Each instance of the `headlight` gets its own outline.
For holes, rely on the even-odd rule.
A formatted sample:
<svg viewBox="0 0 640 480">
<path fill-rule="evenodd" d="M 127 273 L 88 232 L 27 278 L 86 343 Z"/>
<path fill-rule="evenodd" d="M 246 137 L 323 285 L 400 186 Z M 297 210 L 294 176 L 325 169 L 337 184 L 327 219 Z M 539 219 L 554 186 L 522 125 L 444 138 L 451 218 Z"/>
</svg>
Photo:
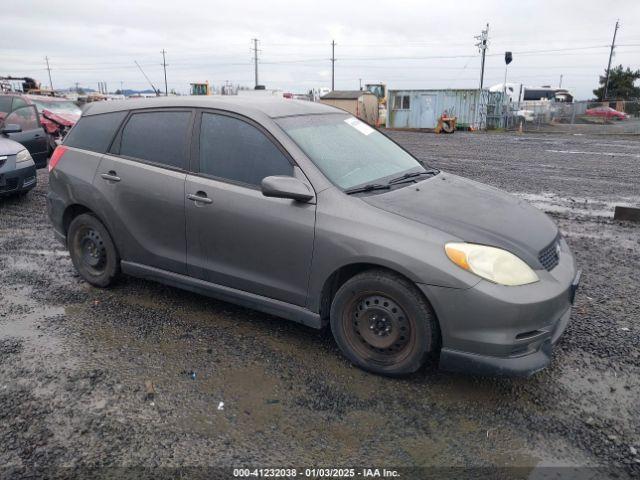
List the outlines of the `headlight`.
<svg viewBox="0 0 640 480">
<path fill-rule="evenodd" d="M 32 160 L 32 158 L 29 152 L 25 149 L 17 153 L 16 158 L 16 163 L 25 162 L 31 160 Z"/>
<path fill-rule="evenodd" d="M 445 248 L 446 253 L 450 260 L 460 267 L 494 283 L 510 286 L 523 285 L 533 283 L 539 280 L 535 272 L 521 259 L 509 252 L 498 248 L 468 243 L 446 243 Z"/>
</svg>

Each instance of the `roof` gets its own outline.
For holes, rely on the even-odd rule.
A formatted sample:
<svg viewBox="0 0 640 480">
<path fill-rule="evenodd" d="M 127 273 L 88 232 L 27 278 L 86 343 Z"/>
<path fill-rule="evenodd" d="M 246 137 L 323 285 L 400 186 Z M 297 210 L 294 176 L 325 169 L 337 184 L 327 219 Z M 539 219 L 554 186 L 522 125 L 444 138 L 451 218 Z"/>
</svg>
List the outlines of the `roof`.
<svg viewBox="0 0 640 480">
<path fill-rule="evenodd" d="M 451 92 L 460 93 L 458 92 L 469 93 L 478 93 L 480 89 L 476 88 L 440 88 L 418 89 L 414 89 L 411 88 L 407 89 L 389 89 L 388 92 L 391 93 L 396 93 L 400 92 L 405 93 L 432 93 Z M 482 90 L 487 93 L 490 90 L 486 87 Z"/>
<path fill-rule="evenodd" d="M 364 95 L 373 95 L 370 91 L 357 90 L 333 90 L 320 98 L 328 100 L 330 99 L 355 100 L 359 98 Z"/>
<path fill-rule="evenodd" d="M 49 102 L 53 102 L 70 101 L 64 97 L 55 97 L 46 95 L 42 95 L 28 94 L 21 92 L 17 92 L 9 92 L 1 94 L 4 95 L 18 97 L 22 97 L 27 99 L 44 101 Z"/>
<path fill-rule="evenodd" d="M 273 118 L 298 115 L 333 113 L 344 113 L 339 110 L 323 104 L 307 101 L 302 101 L 269 96 L 263 97 L 222 96 L 216 95 L 214 96 L 182 96 L 147 98 L 97 102 L 90 103 L 85 110 L 84 115 L 92 115 L 133 109 L 178 107 L 201 108 L 214 108 L 254 116 L 260 114 Z"/>
</svg>

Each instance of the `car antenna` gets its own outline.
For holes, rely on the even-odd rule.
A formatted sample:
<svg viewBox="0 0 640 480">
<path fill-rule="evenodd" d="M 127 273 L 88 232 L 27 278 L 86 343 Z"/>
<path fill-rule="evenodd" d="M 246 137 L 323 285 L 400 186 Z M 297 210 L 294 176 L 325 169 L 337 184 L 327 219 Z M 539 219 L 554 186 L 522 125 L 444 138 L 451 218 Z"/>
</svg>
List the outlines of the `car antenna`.
<svg viewBox="0 0 640 480">
<path fill-rule="evenodd" d="M 140 65 L 139 65 L 137 61 L 134 60 L 135 63 L 142 73 L 151 86 L 156 96 L 159 96 L 159 90 L 155 88 L 155 87 Z"/>
</svg>

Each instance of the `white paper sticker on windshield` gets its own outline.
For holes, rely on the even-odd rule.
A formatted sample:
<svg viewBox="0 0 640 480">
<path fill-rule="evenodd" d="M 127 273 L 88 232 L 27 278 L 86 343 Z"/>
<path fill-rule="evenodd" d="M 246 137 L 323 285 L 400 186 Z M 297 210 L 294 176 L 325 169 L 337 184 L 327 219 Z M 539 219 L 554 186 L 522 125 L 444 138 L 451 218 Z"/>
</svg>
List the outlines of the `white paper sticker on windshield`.
<svg viewBox="0 0 640 480">
<path fill-rule="evenodd" d="M 375 130 L 365 123 L 353 117 L 346 118 L 344 121 L 364 135 L 368 135 L 374 132 Z"/>
</svg>

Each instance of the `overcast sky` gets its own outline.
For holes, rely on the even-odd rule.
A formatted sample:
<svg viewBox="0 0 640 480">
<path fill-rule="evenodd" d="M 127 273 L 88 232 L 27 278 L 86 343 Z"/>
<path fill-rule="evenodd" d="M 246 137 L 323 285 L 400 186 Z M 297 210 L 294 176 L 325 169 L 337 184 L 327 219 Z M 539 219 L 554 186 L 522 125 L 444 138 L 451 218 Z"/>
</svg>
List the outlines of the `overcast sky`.
<svg viewBox="0 0 640 480">
<path fill-rule="evenodd" d="M 514 59 L 508 70 L 508 81 L 534 86 L 558 84 L 563 74 L 562 86 L 574 92 L 580 100 L 590 98 L 606 65 L 615 22 L 620 19 L 614 63 L 640 69 L 640 0 L 579 0 L 457 1 L 326 1 L 283 0 L 279 1 L 213 0 L 88 0 L 42 1 L 4 1 L 1 10 L 0 75 L 31 76 L 48 86 L 44 57 L 49 56 L 54 88 L 67 88 L 75 84 L 96 89 L 98 81 L 105 81 L 111 91 L 121 88 L 145 89 L 148 84 L 133 62 L 137 60 L 157 87 L 164 89 L 161 49 L 167 49 L 168 88 L 187 93 L 190 82 L 207 80 L 217 86 L 227 81 L 253 87 L 252 38 L 259 38 L 259 83 L 294 92 L 331 85 L 331 39 L 336 41 L 336 89 L 357 89 L 360 77 L 364 83 L 385 82 L 391 88 L 478 88 L 480 59 L 474 40 L 488 21 L 490 42 L 484 84 L 489 86 L 504 81 L 504 51 L 513 50 Z"/>
</svg>

